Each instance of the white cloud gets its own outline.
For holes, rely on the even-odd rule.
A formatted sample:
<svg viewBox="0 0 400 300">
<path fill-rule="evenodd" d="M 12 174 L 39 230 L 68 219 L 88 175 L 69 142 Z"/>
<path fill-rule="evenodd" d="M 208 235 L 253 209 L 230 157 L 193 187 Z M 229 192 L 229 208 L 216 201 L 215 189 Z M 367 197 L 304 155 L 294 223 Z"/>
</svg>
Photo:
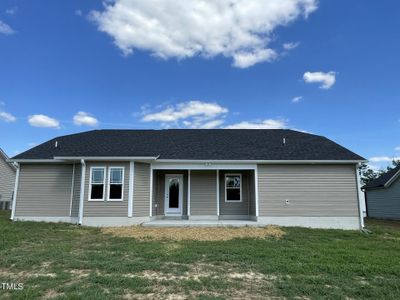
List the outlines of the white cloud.
<svg viewBox="0 0 400 300">
<path fill-rule="evenodd" d="M 396 146 L 394 150 L 396 151 L 400 151 L 400 146 L 397 146 L 397 148 Z"/>
<path fill-rule="evenodd" d="M 41 114 L 35 114 L 37 115 L 32 115 L 28 117 L 28 121 L 31 126 L 36 127 L 55 128 L 59 128 L 60 126 L 58 125 L 60 125 L 59 121 L 55 119 L 45 115 Z"/>
<path fill-rule="evenodd" d="M 9 113 L 8 112 L 0 111 L 0 120 L 7 122 L 15 122 L 17 120 L 16 117 Z"/>
<path fill-rule="evenodd" d="M 303 97 L 301 96 L 297 96 L 293 98 L 291 102 L 294 103 L 298 103 L 302 101 Z"/>
<path fill-rule="evenodd" d="M 218 126 L 224 122 L 220 119 L 228 112 L 228 109 L 216 103 L 193 100 L 187 102 L 179 103 L 173 106 L 169 106 L 165 109 L 159 112 L 152 113 L 147 106 L 143 111 L 142 121 L 147 122 L 162 122 L 164 127 L 168 127 L 172 124 L 179 126 L 181 122 L 183 126 L 191 128 L 213 128 Z"/>
<path fill-rule="evenodd" d="M 212 57 L 219 55 L 232 58 L 234 67 L 245 68 L 264 61 L 271 61 L 278 55 L 269 45 L 275 29 L 280 26 L 285 26 L 302 17 L 306 18 L 311 13 L 317 9 L 318 0 L 232 0 L 228 1 L 214 0 L 187 0 L 183 1 L 171 0 L 116 0 L 106 1 L 104 11 L 91 11 L 91 18 L 96 24 L 99 30 L 106 33 L 112 37 L 116 46 L 126 55 L 132 54 L 135 49 L 150 51 L 154 55 L 165 59 L 172 58 L 182 59 L 195 56 Z"/>
<path fill-rule="evenodd" d="M 5 10 L 6 14 L 10 15 L 14 15 L 18 10 L 18 7 L 13 7 Z"/>
<path fill-rule="evenodd" d="M 368 160 L 371 162 L 377 163 L 386 162 L 392 162 L 394 160 L 399 160 L 400 158 L 400 157 L 396 157 L 382 156 L 378 156 L 376 157 L 372 157 Z"/>
<path fill-rule="evenodd" d="M 15 33 L 15 31 L 7 24 L 0 20 L 0 34 L 10 35 Z"/>
<path fill-rule="evenodd" d="M 277 56 L 277 54 L 274 50 L 270 49 L 258 49 L 253 52 L 245 51 L 244 51 L 233 54 L 233 57 L 234 61 L 233 66 L 240 68 L 247 68 L 261 62 L 274 60 Z"/>
<path fill-rule="evenodd" d="M 300 42 L 288 42 L 290 43 L 285 43 L 283 44 L 283 48 L 288 51 L 292 50 L 296 48 L 300 45 Z"/>
<path fill-rule="evenodd" d="M 78 112 L 78 113 L 74 115 L 73 120 L 74 124 L 79 126 L 83 125 L 92 126 L 97 126 L 99 122 L 98 121 L 96 118 L 85 112 L 81 111 Z"/>
<path fill-rule="evenodd" d="M 304 73 L 303 78 L 306 83 L 321 83 L 320 89 L 329 89 L 335 84 L 336 78 L 336 73 L 332 71 L 327 73 L 321 72 L 308 72 Z"/>
<path fill-rule="evenodd" d="M 283 129 L 288 128 L 288 125 L 286 120 L 278 119 L 265 119 L 265 120 L 258 122 L 251 122 L 245 121 L 227 126 L 224 128 L 229 129 Z"/>
<path fill-rule="evenodd" d="M 83 14 L 82 10 L 78 9 L 76 10 L 75 11 L 75 15 L 78 16 L 82 16 Z"/>
<path fill-rule="evenodd" d="M 220 119 L 216 119 L 218 120 L 213 120 L 205 123 L 200 126 L 201 129 L 211 129 L 216 128 L 220 126 L 224 123 L 224 120 Z"/>
<path fill-rule="evenodd" d="M 374 171 L 377 172 L 381 170 L 382 170 L 382 166 L 375 165 L 371 164 L 368 164 L 369 168 L 370 168 Z"/>
</svg>

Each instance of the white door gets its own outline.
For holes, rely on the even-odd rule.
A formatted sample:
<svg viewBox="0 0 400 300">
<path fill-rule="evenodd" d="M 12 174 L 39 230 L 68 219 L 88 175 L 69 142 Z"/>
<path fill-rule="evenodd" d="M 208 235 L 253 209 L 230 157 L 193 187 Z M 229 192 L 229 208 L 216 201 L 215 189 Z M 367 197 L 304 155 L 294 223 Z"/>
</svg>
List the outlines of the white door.
<svg viewBox="0 0 400 300">
<path fill-rule="evenodd" d="M 182 215 L 182 209 L 183 187 L 183 175 L 179 175 L 165 174 L 165 201 L 164 205 L 165 215 L 180 216 Z"/>
</svg>

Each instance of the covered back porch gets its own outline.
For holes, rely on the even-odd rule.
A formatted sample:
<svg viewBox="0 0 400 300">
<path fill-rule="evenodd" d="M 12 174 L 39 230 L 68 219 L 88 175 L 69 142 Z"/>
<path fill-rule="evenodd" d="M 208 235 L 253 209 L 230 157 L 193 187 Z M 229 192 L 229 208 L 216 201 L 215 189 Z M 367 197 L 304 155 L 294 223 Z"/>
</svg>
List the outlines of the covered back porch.
<svg viewBox="0 0 400 300">
<path fill-rule="evenodd" d="M 158 165 L 154 164 L 151 169 L 152 177 L 152 201 L 151 216 L 153 221 L 158 221 L 159 225 L 168 224 L 173 227 L 174 224 L 191 226 L 195 220 L 197 226 L 204 221 L 205 227 L 208 221 L 213 221 L 214 226 L 229 226 L 237 223 L 253 222 L 257 220 L 258 213 L 257 184 L 257 171 L 256 166 L 215 166 L 208 164 L 201 166 L 188 166 Z"/>
</svg>

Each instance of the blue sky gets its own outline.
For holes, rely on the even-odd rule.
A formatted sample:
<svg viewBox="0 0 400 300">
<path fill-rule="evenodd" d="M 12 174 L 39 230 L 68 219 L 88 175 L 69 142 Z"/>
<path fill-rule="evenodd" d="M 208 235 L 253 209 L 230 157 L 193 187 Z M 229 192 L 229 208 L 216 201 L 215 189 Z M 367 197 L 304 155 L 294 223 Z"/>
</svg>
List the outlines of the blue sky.
<svg viewBox="0 0 400 300">
<path fill-rule="evenodd" d="M 56 136 L 99 128 L 292 128 L 326 136 L 367 158 L 372 158 L 371 166 L 384 166 L 391 157 L 400 157 L 400 29 L 400 2 L 365 0 L 352 1 L 276 0 L 239 0 L 235 5 L 219 6 L 213 1 L 177 1 L 116 0 L 103 4 L 98 1 L 32 1 L 1 0 L 0 6 L 0 146 L 11 156 Z"/>
</svg>

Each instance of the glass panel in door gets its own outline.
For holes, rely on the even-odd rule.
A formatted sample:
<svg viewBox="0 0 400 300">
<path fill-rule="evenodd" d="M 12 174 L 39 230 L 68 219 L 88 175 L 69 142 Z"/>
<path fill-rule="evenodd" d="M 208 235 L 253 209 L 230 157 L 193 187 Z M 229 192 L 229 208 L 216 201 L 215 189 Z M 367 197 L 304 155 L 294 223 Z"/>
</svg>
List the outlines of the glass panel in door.
<svg viewBox="0 0 400 300">
<path fill-rule="evenodd" d="M 179 179 L 177 178 L 171 178 L 169 182 L 169 208 L 175 209 L 179 209 Z"/>
</svg>

